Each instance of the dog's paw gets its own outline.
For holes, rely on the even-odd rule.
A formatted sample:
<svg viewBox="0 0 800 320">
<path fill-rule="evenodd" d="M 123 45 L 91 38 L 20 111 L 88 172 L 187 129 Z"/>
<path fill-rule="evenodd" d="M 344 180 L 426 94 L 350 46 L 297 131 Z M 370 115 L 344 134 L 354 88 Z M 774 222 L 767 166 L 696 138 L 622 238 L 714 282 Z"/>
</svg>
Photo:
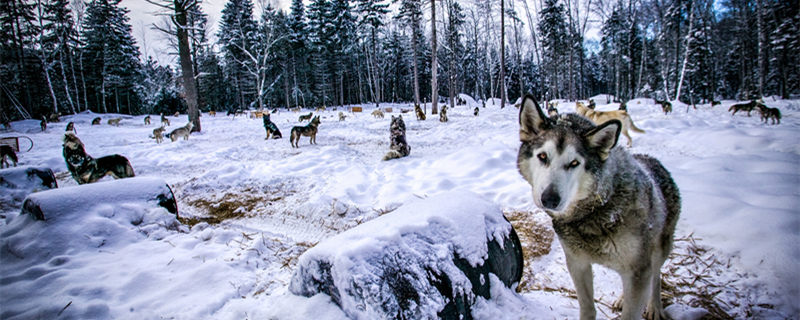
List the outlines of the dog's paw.
<svg viewBox="0 0 800 320">
<path fill-rule="evenodd" d="M 659 310 L 652 310 L 655 309 L 648 306 L 645 312 L 644 317 L 645 320 L 657 320 L 670 319 L 670 318 L 666 316 L 666 314 L 663 309 Z"/>
<path fill-rule="evenodd" d="M 620 295 L 618 299 L 614 301 L 614 302 L 612 305 L 612 311 L 619 313 L 622 312 L 623 308 L 624 300 L 624 295 Z"/>
</svg>

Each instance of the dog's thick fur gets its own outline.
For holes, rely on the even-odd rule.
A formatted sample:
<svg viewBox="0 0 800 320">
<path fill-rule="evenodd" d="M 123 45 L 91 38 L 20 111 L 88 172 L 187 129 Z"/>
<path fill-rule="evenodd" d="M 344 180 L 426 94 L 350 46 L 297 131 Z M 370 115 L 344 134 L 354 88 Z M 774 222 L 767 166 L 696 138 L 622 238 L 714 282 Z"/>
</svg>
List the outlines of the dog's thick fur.
<svg viewBox="0 0 800 320">
<path fill-rule="evenodd" d="M 318 127 L 320 123 L 320 119 L 319 116 L 315 116 L 306 126 L 294 126 L 291 131 L 290 142 L 293 147 L 299 148 L 299 140 L 301 136 L 306 136 L 310 137 L 310 144 L 316 144 L 316 135 L 318 131 Z"/>
<path fill-rule="evenodd" d="M 0 145 L 0 168 L 10 168 L 10 164 L 9 164 L 8 160 L 12 160 L 11 161 L 16 168 L 18 159 L 13 147 L 9 145 Z"/>
<path fill-rule="evenodd" d="M 193 123 L 192 122 L 188 122 L 185 126 L 177 128 L 170 132 L 168 136 L 171 140 L 173 142 L 177 141 L 179 137 L 183 137 L 185 141 L 186 140 L 190 137 L 191 131 L 193 127 Z"/>
<path fill-rule="evenodd" d="M 384 117 L 384 113 L 379 109 L 375 109 L 371 114 L 373 117 L 383 119 Z"/>
<path fill-rule="evenodd" d="M 406 140 L 406 130 L 404 122 L 401 115 L 397 117 L 393 116 L 390 126 L 390 151 L 383 157 L 383 161 L 404 157 L 409 155 L 411 149 Z"/>
<path fill-rule="evenodd" d="M 91 125 L 100 125 L 101 123 L 101 118 L 99 117 L 97 117 L 92 120 Z"/>
<path fill-rule="evenodd" d="M 271 121 L 270 118 L 270 114 L 265 112 L 262 116 L 263 121 L 263 125 L 265 129 L 266 133 L 266 137 L 265 140 L 270 139 L 270 135 L 274 139 L 278 139 L 282 138 L 282 135 L 276 124 Z"/>
<path fill-rule="evenodd" d="M 135 175 L 133 169 L 127 158 L 118 154 L 110 155 L 95 159 L 86 153 L 83 144 L 77 136 L 71 133 L 66 133 L 64 137 L 63 150 L 63 155 L 68 169 L 75 180 L 80 184 L 93 183 L 109 174 L 116 179 L 132 177 Z"/>
<path fill-rule="evenodd" d="M 163 141 L 165 129 L 164 125 L 153 130 L 153 137 L 159 145 L 162 141 Z"/>
<path fill-rule="evenodd" d="M 298 122 L 301 122 L 305 120 L 310 120 L 312 118 L 313 114 L 313 112 L 308 113 L 310 114 L 304 115 L 299 116 Z"/>
<path fill-rule="evenodd" d="M 777 120 L 777 124 L 780 124 L 781 114 L 779 109 L 769 107 L 759 102 L 757 106 L 761 116 L 761 120 L 765 123 L 767 123 L 769 119 L 772 119 L 772 124 L 775 125 Z"/>
<path fill-rule="evenodd" d="M 526 95 L 519 116 L 521 145 L 518 155 L 518 170 L 531 186 L 534 203 L 546 211 L 565 251 L 567 267 L 575 286 L 580 308 L 580 319 L 595 319 L 596 311 L 594 306 L 592 264 L 598 263 L 618 272 L 623 282 L 622 319 L 640 319 L 645 306 L 647 319 L 663 319 L 665 315 L 661 304 L 660 269 L 672 249 L 673 237 L 681 206 L 679 190 L 666 169 L 655 159 L 646 155 L 631 155 L 624 148 L 616 147 L 622 125 L 619 120 L 613 119 L 596 126 L 586 119 L 575 114 L 563 114 L 555 118 L 547 118 L 533 98 Z"/>
<path fill-rule="evenodd" d="M 628 147 L 632 147 L 632 139 L 628 132 L 628 128 L 636 132 L 645 133 L 645 131 L 637 127 L 636 127 L 627 111 L 622 110 L 606 111 L 598 111 L 584 107 L 582 103 L 578 102 L 576 105 L 576 112 L 581 115 L 587 118 L 596 124 L 601 124 L 613 119 L 620 121 L 622 125 L 621 130 L 622 134 L 628 139 Z"/>
<path fill-rule="evenodd" d="M 749 101 L 751 102 L 735 104 L 731 105 L 731 106 L 728 111 L 732 112 L 732 116 L 736 114 L 739 111 L 745 111 L 747 112 L 747 116 L 750 117 L 752 112 L 756 106 L 760 105 L 757 101 L 753 100 Z"/>
<path fill-rule="evenodd" d="M 144 119 L 144 123 L 145 125 L 149 125 L 151 124 L 151 120 L 150 115 L 147 115 Z"/>
<path fill-rule="evenodd" d="M 426 116 L 421 107 L 417 104 L 415 104 L 414 108 L 416 115 L 417 120 L 426 120 Z"/>
</svg>

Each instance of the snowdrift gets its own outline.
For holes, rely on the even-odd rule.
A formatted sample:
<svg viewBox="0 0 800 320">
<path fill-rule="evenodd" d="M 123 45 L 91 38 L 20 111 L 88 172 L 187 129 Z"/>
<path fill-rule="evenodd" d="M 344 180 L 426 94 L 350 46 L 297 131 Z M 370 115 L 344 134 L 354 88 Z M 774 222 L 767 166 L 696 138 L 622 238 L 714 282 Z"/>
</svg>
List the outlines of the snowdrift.
<svg viewBox="0 0 800 320">
<path fill-rule="evenodd" d="M 501 283 L 508 287 L 515 286 L 522 276 L 522 250 L 517 235 L 498 207 L 473 193 L 453 191 L 406 205 L 397 210 L 342 233 L 315 246 L 301 256 L 289 288 L 292 293 L 309 297 L 322 293 L 329 295 L 349 317 L 358 319 L 399 318 L 412 319 L 439 318 L 451 319 L 471 318 L 471 309 L 478 296 L 488 299 L 496 289 L 490 288 L 491 283 Z M 491 282 L 490 277 L 496 277 L 503 282 Z"/>
<path fill-rule="evenodd" d="M 53 172 L 50 168 L 43 167 L 23 166 L 0 170 L 0 208 L 18 208 L 27 195 L 39 191 L 57 188 L 57 182 Z"/>
</svg>

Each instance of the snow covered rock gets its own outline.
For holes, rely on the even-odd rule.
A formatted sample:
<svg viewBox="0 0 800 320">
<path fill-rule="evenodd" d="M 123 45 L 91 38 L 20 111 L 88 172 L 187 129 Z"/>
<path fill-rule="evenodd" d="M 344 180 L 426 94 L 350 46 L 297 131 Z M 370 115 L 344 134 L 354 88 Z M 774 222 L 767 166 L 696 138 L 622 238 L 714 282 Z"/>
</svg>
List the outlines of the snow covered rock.
<svg viewBox="0 0 800 320">
<path fill-rule="evenodd" d="M 471 192 L 453 191 L 405 205 L 395 211 L 372 220 L 320 243 L 303 254 L 292 277 L 289 289 L 294 294 L 310 297 L 320 293 L 327 294 L 350 317 L 357 319 L 400 318 L 415 319 L 436 318 L 455 319 L 460 318 L 469 319 L 477 296 L 490 298 L 490 273 L 495 274 L 506 287 L 513 287 L 520 280 L 523 266 L 521 246 L 515 232 L 498 207 Z"/>
<path fill-rule="evenodd" d="M 171 189 L 162 179 L 148 177 L 137 177 L 51 190 L 30 194 L 25 200 L 22 207 L 22 213 L 31 215 L 36 219 L 45 220 L 64 215 L 79 214 L 99 205 L 119 205 L 129 203 L 135 203 L 146 204 L 151 203 L 164 208 L 169 212 L 177 215 L 177 204 Z"/>
<path fill-rule="evenodd" d="M 42 167 L 20 166 L 17 167 L 0 170 L 0 208 L 5 209 L 8 207 L 18 208 L 27 195 L 39 191 L 57 188 L 57 184 L 56 179 L 51 169 Z"/>
</svg>

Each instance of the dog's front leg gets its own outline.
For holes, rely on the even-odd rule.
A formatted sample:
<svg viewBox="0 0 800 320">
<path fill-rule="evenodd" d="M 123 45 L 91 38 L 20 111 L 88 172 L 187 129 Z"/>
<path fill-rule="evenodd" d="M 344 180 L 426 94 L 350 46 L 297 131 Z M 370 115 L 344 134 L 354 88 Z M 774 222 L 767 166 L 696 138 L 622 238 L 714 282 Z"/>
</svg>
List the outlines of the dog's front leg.
<svg viewBox="0 0 800 320">
<path fill-rule="evenodd" d="M 590 260 L 584 257 L 578 256 L 565 248 L 567 267 L 576 289 L 580 310 L 580 320 L 592 320 L 596 318 L 596 310 L 594 305 L 593 292 L 593 274 Z"/>
</svg>

